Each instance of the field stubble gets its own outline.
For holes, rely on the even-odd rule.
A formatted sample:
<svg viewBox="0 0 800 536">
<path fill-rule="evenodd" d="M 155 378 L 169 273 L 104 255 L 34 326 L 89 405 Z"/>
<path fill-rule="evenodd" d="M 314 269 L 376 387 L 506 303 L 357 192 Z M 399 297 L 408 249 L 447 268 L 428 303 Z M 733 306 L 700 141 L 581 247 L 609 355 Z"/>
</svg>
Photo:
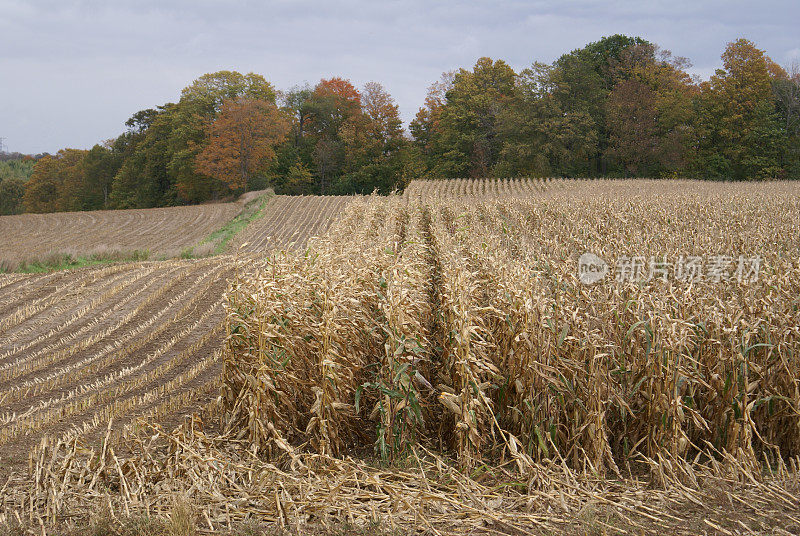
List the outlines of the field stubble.
<svg viewBox="0 0 800 536">
<path fill-rule="evenodd" d="M 269 195 L 269 191 L 247 192 L 235 202 L 165 208 L 54 213 L 46 214 L 26 214 L 0 217 L 0 270 L 11 271 L 27 266 L 36 268 L 37 264 L 60 266 L 82 261 L 86 264 L 92 261 L 138 260 L 161 257 L 170 258 L 179 257 L 183 251 L 199 243 L 211 233 L 242 212 L 248 204 L 255 202 L 262 196 Z"/>
<path fill-rule="evenodd" d="M 0 479 L 7 485 L 26 480 L 24 468 L 31 462 L 30 454 L 51 438 L 75 445 L 97 445 L 108 432 L 115 435 L 138 419 L 176 425 L 184 414 L 195 412 L 214 400 L 218 394 L 224 333 L 223 299 L 229 279 L 234 273 L 233 257 L 225 255 L 203 259 L 114 264 L 41 274 L 0 274 Z M 263 244 L 272 249 L 302 247 L 310 236 L 323 231 L 348 198 L 337 198 L 320 204 L 315 197 L 302 198 L 288 206 L 279 195 L 268 200 L 263 217 L 251 222 L 246 230 L 260 241 L 237 249 L 241 260 L 266 253 Z M 5 522 L 12 511 L 17 512 L 10 493 L 4 493 L 1 501 Z M 176 234 L 165 228 L 165 234 Z"/>
<path fill-rule="evenodd" d="M 752 185 L 646 181 L 482 181 L 414 182 L 403 196 L 354 199 L 326 235 L 301 248 L 260 260 L 244 255 L 230 269 L 231 282 L 225 299 L 224 346 L 213 358 L 222 370 L 209 392 L 219 387 L 220 400 L 173 431 L 144 420 L 122 430 L 116 440 L 89 451 L 74 433 L 43 441 L 31 463 L 31 476 L 4 505 L 51 522 L 88 513 L 102 502 L 119 515 L 167 513 L 177 494 L 194 504 L 205 531 L 229 527 L 255 518 L 297 531 L 310 524 L 385 522 L 392 526 L 436 534 L 476 532 L 525 533 L 582 532 L 751 533 L 799 530 L 800 380 L 798 357 L 800 274 L 800 202 L 795 184 L 777 183 Z M 652 281 L 645 284 L 607 280 L 590 287 L 578 281 L 576 258 L 587 250 L 608 259 L 630 256 L 739 254 L 764 258 L 759 280 L 753 283 Z M 313 225 L 313 216 L 282 223 L 265 221 L 269 232 L 248 229 L 238 241 L 270 248 L 275 236 L 292 243 L 297 225 Z M 0 374 L 23 375 L 46 367 L 40 356 L 16 362 L 0 353 Z M 17 324 L 37 312 L 12 309 L 1 329 L 33 332 Z M 100 377 L 90 404 L 102 403 L 113 376 Z M 141 367 L 155 377 L 170 365 L 155 358 Z M 47 295 L 32 283 L 33 303 L 49 304 Z M 0 424 L 11 435 L 19 417 L 11 413 Z M 13 277 L 1 284 L 24 288 L 30 281 Z M 94 421 L 97 434 L 113 411 Z M 53 397 L 37 402 L 46 414 Z M 168 394 L 173 384 L 154 379 Z M 189 330 L 179 314 L 172 323 Z M 70 405 L 77 394 L 60 394 Z"/>
</svg>

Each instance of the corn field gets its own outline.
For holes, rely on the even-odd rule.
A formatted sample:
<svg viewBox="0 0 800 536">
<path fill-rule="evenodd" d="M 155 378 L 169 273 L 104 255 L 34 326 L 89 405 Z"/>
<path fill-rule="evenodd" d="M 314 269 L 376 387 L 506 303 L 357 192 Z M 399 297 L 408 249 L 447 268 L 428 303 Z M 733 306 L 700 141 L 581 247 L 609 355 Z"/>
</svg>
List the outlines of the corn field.
<svg viewBox="0 0 800 536">
<path fill-rule="evenodd" d="M 121 517 L 138 513 L 167 516 L 174 496 L 186 497 L 196 507 L 202 531 L 226 530 L 254 520 L 299 532 L 319 524 L 384 522 L 403 531 L 436 534 L 485 532 L 550 534 L 559 533 L 789 534 L 800 530 L 800 192 L 792 183 L 723 184 L 677 181 L 464 180 L 413 182 L 401 196 L 352 198 L 326 232 L 299 247 L 260 256 L 249 254 L 206 268 L 227 278 L 219 349 L 214 359 L 219 397 L 173 431 L 158 415 L 108 430 L 98 447 L 75 435 L 43 436 L 30 461 L 29 478 L 16 480 L 1 510 L 9 521 L 15 508 L 27 522 L 54 523 L 86 515 L 101 503 Z M 613 264 L 621 259 L 729 258 L 731 278 L 708 272 L 695 279 L 680 278 L 674 268 L 643 280 L 625 280 L 613 272 L 591 285 L 581 281 L 578 258 L 587 251 Z M 42 374 L 25 389 L 93 369 L 90 362 L 50 370 L 50 352 L 40 351 L 17 363 L 0 359 L 0 378 L 13 379 L 28 372 Z M 269 234 L 247 228 L 238 244 L 269 249 L 274 235 L 291 244 L 297 226 L 316 225 L 315 215 L 301 215 Z M 110 402 L 115 378 L 108 375 L 79 396 L 88 405 Z M 736 277 L 736 258 L 760 258 L 758 277 Z M 26 415 L 6 415 L 0 433 L 11 438 Z M 178 338 L 188 326 L 175 319 L 167 334 Z M 32 420 L 59 418 L 43 406 Z M 99 436 L 108 418 L 94 423 Z M 25 284 L 23 279 L 9 278 L 7 285 Z"/>
<path fill-rule="evenodd" d="M 270 452 L 282 444 L 307 444 L 321 454 L 339 455 L 366 443 L 374 443 L 381 457 L 391 457 L 421 442 L 453 450 L 463 467 L 512 458 L 522 467 L 534 460 L 563 459 L 574 469 L 619 474 L 620 467 L 637 459 L 714 457 L 723 453 L 770 464 L 800 456 L 800 358 L 800 261 L 797 229 L 800 204 L 788 185 L 705 192 L 670 185 L 664 193 L 658 184 L 597 183 L 553 191 L 539 198 L 466 199 L 414 195 L 384 199 L 370 198 L 351 205 L 325 238 L 314 245 L 315 255 L 272 258 L 252 278 L 238 278 L 229 294 L 223 397 L 230 416 L 229 426 Z M 701 280 L 685 284 L 661 278 L 646 284 L 609 281 L 590 287 L 579 282 L 576 258 L 586 250 L 604 257 L 744 254 L 765 259 L 759 282 Z"/>
<path fill-rule="evenodd" d="M 339 457 L 371 447 L 381 459 L 397 460 L 421 447 L 451 454 L 462 471 L 511 463 L 523 474 L 544 464 L 561 464 L 580 474 L 618 478 L 647 466 L 714 463 L 732 458 L 759 474 L 772 471 L 794 473 L 800 451 L 800 202 L 795 185 L 712 185 L 687 182 L 465 181 L 413 183 L 404 196 L 354 202 L 309 255 L 270 258 L 254 274 L 236 277 L 226 303 L 228 336 L 223 359 L 222 397 L 227 431 L 270 457 L 306 452 Z M 580 282 L 576 258 L 587 250 L 603 258 L 740 255 L 764 260 L 758 281 L 702 279 L 690 282 L 658 278 L 645 282 L 607 280 L 591 286 Z"/>
</svg>

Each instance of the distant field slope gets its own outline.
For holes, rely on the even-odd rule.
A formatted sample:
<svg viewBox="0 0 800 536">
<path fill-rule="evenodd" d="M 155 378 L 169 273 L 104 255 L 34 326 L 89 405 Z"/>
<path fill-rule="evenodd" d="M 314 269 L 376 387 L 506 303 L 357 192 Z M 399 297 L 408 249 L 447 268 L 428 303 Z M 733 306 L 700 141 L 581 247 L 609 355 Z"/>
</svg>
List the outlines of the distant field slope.
<svg viewBox="0 0 800 536">
<path fill-rule="evenodd" d="M 236 237 L 229 247 L 231 254 L 244 244 L 243 251 L 253 253 L 288 247 L 303 248 L 309 238 L 323 234 L 335 218 L 354 197 L 348 196 L 276 196 L 270 199 L 261 218 L 253 222 Z"/>
<path fill-rule="evenodd" d="M 0 261 L 13 266 L 25 261 L 36 261 L 52 254 L 86 255 L 111 251 L 126 251 L 147 250 L 153 255 L 178 256 L 184 248 L 192 246 L 239 214 L 246 203 L 265 192 L 249 192 L 236 202 L 164 208 L 42 214 L 27 214 L 11 216 L 0 216 Z"/>
<path fill-rule="evenodd" d="M 523 197 L 536 194 L 542 192 L 548 184 L 556 182 L 563 183 L 563 180 L 553 179 L 529 179 L 525 178 L 503 179 L 463 179 L 413 180 L 405 190 L 405 196 L 409 198 L 432 197 L 457 197 L 461 196 L 490 197 L 504 197 L 508 196 Z"/>
</svg>

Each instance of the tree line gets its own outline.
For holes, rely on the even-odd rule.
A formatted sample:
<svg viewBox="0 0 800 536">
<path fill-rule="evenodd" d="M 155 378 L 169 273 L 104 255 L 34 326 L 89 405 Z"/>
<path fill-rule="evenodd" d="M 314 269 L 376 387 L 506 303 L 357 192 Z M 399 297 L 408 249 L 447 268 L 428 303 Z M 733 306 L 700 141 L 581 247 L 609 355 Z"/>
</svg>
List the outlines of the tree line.
<svg viewBox="0 0 800 536">
<path fill-rule="evenodd" d="M 7 213 L 156 207 L 226 199 L 245 191 L 273 187 L 281 194 L 317 194 L 386 193 L 403 188 L 413 178 L 544 176 L 587 177 L 690 177 L 720 180 L 800 179 L 800 74 L 795 67 L 788 73 L 751 42 L 743 39 L 728 44 L 722 56 L 723 66 L 706 82 L 688 75 L 689 63 L 641 38 L 613 35 L 563 55 L 551 64 L 535 63 L 517 74 L 505 61 L 481 57 L 472 68 L 445 73 L 429 89 L 424 104 L 405 132 L 394 99 L 378 82 L 359 88 L 339 76 L 280 92 L 261 75 L 222 71 L 201 76 L 181 92 L 179 101 L 140 111 L 127 120 L 124 134 L 88 150 L 67 149 L 17 164 L 25 171 L 14 175 L 0 166 L 0 210 Z"/>
</svg>

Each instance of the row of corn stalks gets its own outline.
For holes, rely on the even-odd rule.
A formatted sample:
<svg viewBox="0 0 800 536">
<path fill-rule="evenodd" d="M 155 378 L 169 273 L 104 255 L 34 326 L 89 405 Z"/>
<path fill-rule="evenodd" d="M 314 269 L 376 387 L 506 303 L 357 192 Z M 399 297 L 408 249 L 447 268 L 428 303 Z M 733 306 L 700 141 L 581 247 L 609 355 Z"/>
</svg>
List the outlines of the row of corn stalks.
<svg viewBox="0 0 800 536">
<path fill-rule="evenodd" d="M 780 214 L 792 214 L 792 202 L 770 192 L 713 199 L 719 213 L 711 212 L 707 192 L 684 196 L 662 195 L 656 187 L 642 193 L 602 183 L 592 196 L 577 196 L 573 187 L 541 199 L 449 200 L 412 198 L 367 199 L 353 204 L 324 241 L 315 242 L 305 255 L 275 257 L 258 267 L 242 266 L 229 294 L 223 396 L 226 429 L 270 452 L 309 448 L 324 454 L 340 455 L 371 443 L 382 457 L 392 457 L 420 443 L 453 451 L 466 468 L 491 460 L 511 458 L 522 468 L 540 460 L 555 460 L 586 471 L 620 473 L 627 464 L 666 455 L 675 459 L 711 459 L 729 454 L 768 466 L 800 454 L 800 338 L 798 243 L 790 233 L 798 214 L 771 220 L 759 212 L 762 201 L 787 205 Z M 764 257 L 761 279 L 753 283 L 655 280 L 644 283 L 607 281 L 588 287 L 578 280 L 576 258 L 587 249 L 603 256 L 739 253 Z M 780 242 L 768 247 L 763 236 L 773 236 Z"/>
</svg>

